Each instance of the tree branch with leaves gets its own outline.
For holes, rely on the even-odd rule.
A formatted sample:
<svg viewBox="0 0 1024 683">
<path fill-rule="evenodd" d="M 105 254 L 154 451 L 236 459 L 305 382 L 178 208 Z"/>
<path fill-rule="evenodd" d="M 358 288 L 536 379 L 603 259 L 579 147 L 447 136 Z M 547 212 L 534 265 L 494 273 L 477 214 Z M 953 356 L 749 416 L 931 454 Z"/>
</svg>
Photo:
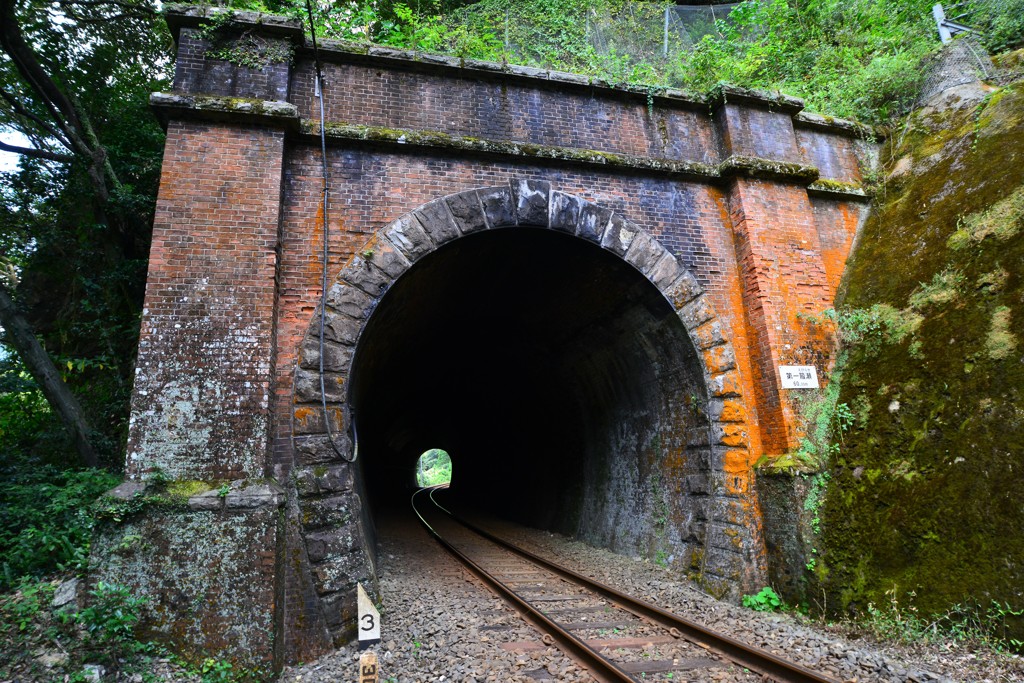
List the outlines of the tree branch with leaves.
<svg viewBox="0 0 1024 683">
<path fill-rule="evenodd" d="M 20 155 L 19 171 L 5 175 L 0 218 L 0 259 L 6 274 L 0 286 L 0 316 L 7 344 L 14 348 L 75 444 L 83 463 L 97 464 L 96 438 L 110 451 L 122 437 L 127 420 L 127 395 L 133 364 L 163 134 L 145 105 L 148 94 L 164 85 L 168 63 L 166 28 L 150 0 L 0 0 L 0 130 L 17 131 L 21 139 L 0 141 L 0 150 Z M 89 384 L 89 405 L 82 409 L 52 358 L 80 359 L 68 367 L 87 368 L 72 380 L 82 388 Z"/>
</svg>

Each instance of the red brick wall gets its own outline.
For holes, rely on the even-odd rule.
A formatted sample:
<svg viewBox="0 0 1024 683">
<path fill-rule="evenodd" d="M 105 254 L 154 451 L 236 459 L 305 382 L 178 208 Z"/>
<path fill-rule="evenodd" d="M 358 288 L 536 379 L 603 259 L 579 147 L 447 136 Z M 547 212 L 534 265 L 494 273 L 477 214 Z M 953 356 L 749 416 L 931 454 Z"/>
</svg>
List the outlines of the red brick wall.
<svg viewBox="0 0 1024 683">
<path fill-rule="evenodd" d="M 721 132 L 725 154 L 778 160 L 788 162 L 802 162 L 799 148 L 797 146 L 791 114 L 758 108 L 727 103 L 717 111 L 717 119 Z"/>
<path fill-rule="evenodd" d="M 838 196 L 812 199 L 797 180 L 721 179 L 713 167 L 730 154 L 817 166 L 825 179 L 858 182 L 857 140 L 822 123 L 794 126 L 794 103 L 760 102 L 756 95 L 715 107 L 691 100 L 592 87 L 575 78 L 502 74 L 499 66 L 464 69 L 398 59 L 327 52 L 327 116 L 330 121 L 406 131 L 433 131 L 485 140 L 472 155 L 455 149 L 334 139 L 328 152 L 331 195 L 327 274 L 330 282 L 381 226 L 435 199 L 466 189 L 503 185 L 515 177 L 549 181 L 553 188 L 615 211 L 655 236 L 703 285 L 734 352 L 740 388 L 730 387 L 723 409 L 737 425 L 746 416 L 751 434 L 727 434 L 721 471 L 728 474 L 727 490 L 749 530 L 745 564 L 755 569 L 761 552 L 754 497 L 748 488 L 751 460 L 791 449 L 798 435 L 792 407 L 778 386 L 777 364 L 828 365 L 829 329 L 809 325 L 798 314 L 818 315 L 831 304 L 863 210 Z M 136 478 L 157 467 L 175 479 L 243 479 L 274 474 L 282 483 L 292 466 L 292 385 L 299 347 L 320 300 L 324 230 L 319 142 L 298 133 L 298 122 L 279 117 L 287 132 L 257 125 L 259 102 L 229 114 L 201 109 L 172 111 L 155 225 L 130 432 L 128 472 Z M 322 603 L 347 599 L 347 586 L 322 602 L 316 593 L 294 498 L 284 508 L 277 558 L 274 647 L 288 660 L 305 658 L 326 648 L 344 610 L 329 612 Z M 311 63 L 300 53 L 296 66 L 275 65 L 258 74 L 204 58 L 200 36 L 183 28 L 176 88 L 186 94 L 232 94 L 267 99 L 289 98 L 305 121 L 315 120 Z M 494 153 L 486 140 L 606 152 L 711 165 L 684 178 L 649 164 L 644 170 Z M 269 577 L 268 548 L 254 547 L 250 561 Z M 713 355 L 704 353 L 708 364 L 733 362 Z M 214 116 L 237 123 L 202 122 Z M 350 572 L 335 583 L 355 580 Z"/>
<path fill-rule="evenodd" d="M 234 479 L 265 476 L 268 429 L 267 411 L 272 368 L 279 202 L 284 134 L 271 129 L 176 121 L 169 126 L 154 227 L 133 400 L 127 463 L 129 476 L 138 477 L 155 468 L 176 479 Z"/>
<path fill-rule="evenodd" d="M 831 301 L 835 299 L 845 267 L 847 258 L 851 252 L 858 228 L 865 218 L 868 210 L 868 204 L 821 198 L 813 198 L 812 203 L 815 222 L 821 246 L 822 260 L 826 273 L 829 291 L 828 298 Z"/>
<path fill-rule="evenodd" d="M 863 180 L 858 159 L 857 140 L 850 137 L 837 135 L 811 128 L 797 128 L 796 137 L 801 153 L 803 162 L 817 167 L 822 178 L 849 183 L 859 183 Z"/>
<path fill-rule="evenodd" d="M 726 326 L 729 338 L 743 338 L 744 319 L 733 293 L 741 289 L 724 193 L 717 188 L 703 184 L 575 170 L 554 170 L 542 167 L 411 153 L 360 150 L 332 147 L 329 151 L 332 201 L 329 207 L 331 238 L 329 273 L 331 282 L 343 265 L 382 226 L 429 201 L 460 190 L 505 184 L 511 177 L 549 179 L 559 191 L 575 194 L 620 213 L 650 232 L 698 275 Z M 320 263 L 323 237 L 320 198 L 320 163 L 318 147 L 302 145 L 290 148 L 285 166 L 280 286 L 275 401 L 275 465 L 291 463 L 291 383 L 299 342 L 313 320 L 314 310 L 320 299 Z M 746 358 L 746 351 L 737 344 L 737 354 Z"/>
<path fill-rule="evenodd" d="M 799 436 L 793 404 L 779 389 L 778 365 L 816 365 L 820 371 L 825 369 L 830 352 L 831 331 L 827 325 L 811 324 L 805 316 L 818 316 L 831 305 L 834 291 L 830 291 L 814 215 L 806 190 L 798 186 L 755 180 L 740 179 L 734 183 L 730 198 L 737 245 L 737 254 L 742 272 L 744 306 L 750 328 L 756 401 L 764 451 L 770 454 L 781 454 L 794 447 Z"/>
<path fill-rule="evenodd" d="M 658 98 L 656 106 L 649 106 L 646 96 L 633 93 L 596 93 L 592 88 L 536 79 L 523 81 L 476 72 L 437 74 L 399 67 L 383 68 L 373 65 L 349 64 L 326 64 L 325 115 L 331 121 L 399 129 L 427 130 L 494 140 L 512 140 L 536 144 L 587 149 L 626 154 L 711 163 L 720 162 L 716 135 L 706 107 L 695 108 L 693 104 Z M 299 106 L 300 116 L 314 118 L 319 116 L 318 104 L 313 97 L 312 67 L 308 63 L 297 67 L 292 79 L 292 101 Z"/>
</svg>

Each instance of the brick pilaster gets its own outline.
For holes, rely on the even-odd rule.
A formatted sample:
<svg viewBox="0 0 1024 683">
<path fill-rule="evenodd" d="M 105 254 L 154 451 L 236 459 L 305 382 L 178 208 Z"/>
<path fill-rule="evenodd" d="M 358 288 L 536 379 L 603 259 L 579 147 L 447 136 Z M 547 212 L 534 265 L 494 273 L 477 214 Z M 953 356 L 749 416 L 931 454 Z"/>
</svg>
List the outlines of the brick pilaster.
<svg viewBox="0 0 1024 683">
<path fill-rule="evenodd" d="M 179 121 L 170 123 L 155 220 L 133 398 L 127 461 L 128 476 L 136 478 L 157 467 L 173 479 L 234 479 L 263 477 L 267 466 L 270 385 L 272 380 L 275 289 L 284 133 L 274 129 Z"/>
<path fill-rule="evenodd" d="M 782 390 L 778 368 L 782 365 L 814 365 L 822 378 L 830 357 L 832 329 L 829 325 L 809 319 L 820 319 L 822 312 L 832 305 L 832 295 L 812 206 L 804 187 L 754 179 L 736 178 L 730 190 L 730 208 L 742 281 L 754 372 L 757 377 L 756 395 L 764 453 L 771 455 L 781 454 L 795 447 L 799 434 L 792 397 Z"/>
</svg>

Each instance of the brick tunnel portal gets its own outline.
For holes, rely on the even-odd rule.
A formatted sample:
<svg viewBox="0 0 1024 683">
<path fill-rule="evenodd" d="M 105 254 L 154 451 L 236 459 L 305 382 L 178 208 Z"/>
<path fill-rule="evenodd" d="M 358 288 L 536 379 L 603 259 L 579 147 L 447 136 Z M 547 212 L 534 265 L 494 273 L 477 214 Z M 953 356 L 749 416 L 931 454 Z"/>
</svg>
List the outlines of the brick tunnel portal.
<svg viewBox="0 0 1024 683">
<path fill-rule="evenodd" d="M 318 655 L 351 635 L 358 584 L 376 585 L 371 521 L 413 485 L 416 459 L 427 448 L 442 448 L 452 455 L 455 492 L 490 512 L 626 553 L 668 560 L 678 572 L 697 574 L 707 591 L 734 597 L 765 585 L 769 562 L 752 464 L 793 449 L 800 434 L 798 395 L 779 386 L 781 366 L 830 364 L 833 330 L 803 319 L 832 306 L 845 261 L 869 206 L 861 169 L 877 152 L 871 132 L 858 124 L 805 113 L 796 98 L 721 87 L 705 96 L 621 88 L 572 74 L 339 44 L 324 50 L 324 127 L 314 97 L 314 60 L 299 20 L 235 11 L 230 22 L 296 57 L 263 69 L 231 64 L 211 53 L 208 10 L 191 7 L 166 13 L 178 47 L 173 89 L 150 98 L 167 131 L 132 401 L 123 496 L 142 492 L 157 471 L 191 491 L 107 530 L 93 545 L 96 579 L 124 585 L 149 600 L 145 619 L 179 648 L 266 670 Z M 330 218 L 321 209 L 324 142 L 332 187 Z M 323 297 L 321 252 L 337 278 Z M 125 557 L 117 549 L 136 536 L 146 547 Z M 354 432 L 358 432 L 359 459 L 351 466 Z"/>
<path fill-rule="evenodd" d="M 696 431 L 707 427 L 706 389 L 697 352 L 676 312 L 656 286 L 626 261 L 595 244 L 553 230 L 523 228 L 478 232 L 448 243 L 417 262 L 382 298 L 366 325 L 353 361 L 350 402 L 359 439 L 360 465 L 372 515 L 406 501 L 419 456 L 428 448 L 443 448 L 453 461 L 452 494 L 460 501 L 508 519 L 569 534 L 612 549 L 692 563 L 701 556 L 707 494 L 692 482 L 708 480 L 708 454 L 699 447 L 686 448 Z"/>
</svg>

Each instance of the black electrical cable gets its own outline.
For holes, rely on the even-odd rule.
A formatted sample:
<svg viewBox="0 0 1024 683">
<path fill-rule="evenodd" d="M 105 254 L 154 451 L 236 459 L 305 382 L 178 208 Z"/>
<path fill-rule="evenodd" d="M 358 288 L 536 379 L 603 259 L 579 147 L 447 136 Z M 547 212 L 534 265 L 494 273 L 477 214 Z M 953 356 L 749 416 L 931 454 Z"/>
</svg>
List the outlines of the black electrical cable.
<svg viewBox="0 0 1024 683">
<path fill-rule="evenodd" d="M 315 91 L 319 104 L 321 153 L 322 157 L 322 187 L 323 239 L 321 297 L 319 328 L 319 376 L 321 404 L 327 435 L 333 449 L 341 458 L 351 463 L 358 457 L 358 439 L 353 421 L 353 452 L 350 457 L 339 448 L 332 432 L 331 422 L 327 406 L 324 371 L 324 339 L 326 312 L 326 299 L 328 287 L 329 241 L 329 221 L 328 216 L 329 194 L 329 176 L 326 143 L 324 99 L 324 83 L 316 38 L 311 0 L 305 0 L 313 48 L 315 68 Z"/>
</svg>

